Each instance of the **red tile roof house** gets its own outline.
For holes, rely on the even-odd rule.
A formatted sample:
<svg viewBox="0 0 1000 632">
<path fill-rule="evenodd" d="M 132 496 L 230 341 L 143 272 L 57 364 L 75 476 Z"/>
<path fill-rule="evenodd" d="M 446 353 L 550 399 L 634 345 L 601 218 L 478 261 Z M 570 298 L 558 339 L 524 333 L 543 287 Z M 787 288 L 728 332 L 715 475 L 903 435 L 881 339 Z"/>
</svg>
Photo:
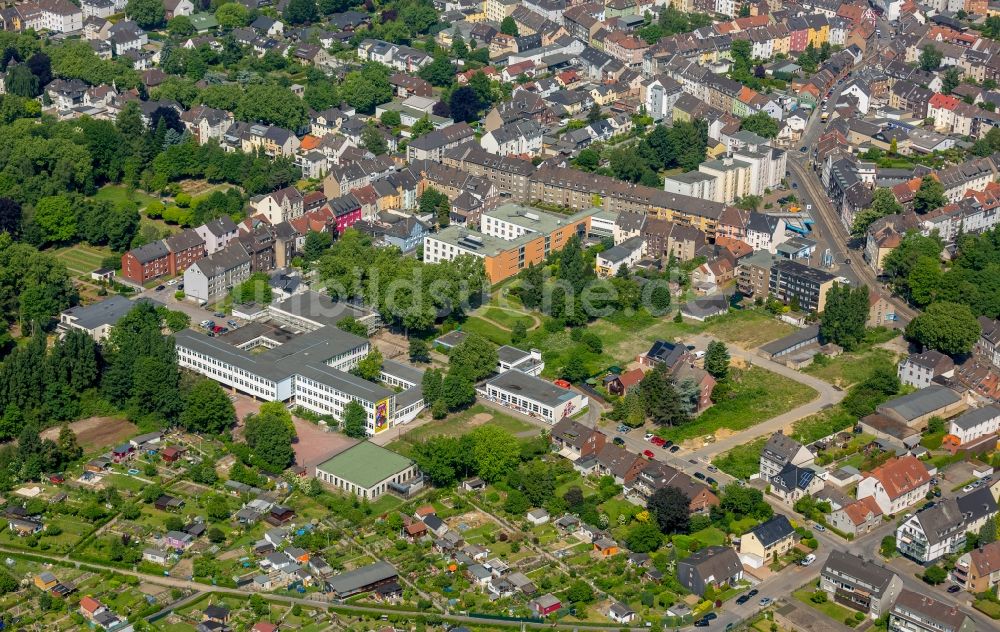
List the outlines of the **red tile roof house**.
<svg viewBox="0 0 1000 632">
<path fill-rule="evenodd" d="M 639 385 L 645 375 L 642 369 L 636 368 L 620 375 L 611 380 L 607 385 L 609 392 L 618 395 L 626 395 L 630 390 Z"/>
<path fill-rule="evenodd" d="M 84 596 L 81 600 L 79 604 L 80 613 L 89 620 L 91 620 L 98 614 L 106 609 L 102 603 L 95 599 L 89 596 Z"/>
</svg>

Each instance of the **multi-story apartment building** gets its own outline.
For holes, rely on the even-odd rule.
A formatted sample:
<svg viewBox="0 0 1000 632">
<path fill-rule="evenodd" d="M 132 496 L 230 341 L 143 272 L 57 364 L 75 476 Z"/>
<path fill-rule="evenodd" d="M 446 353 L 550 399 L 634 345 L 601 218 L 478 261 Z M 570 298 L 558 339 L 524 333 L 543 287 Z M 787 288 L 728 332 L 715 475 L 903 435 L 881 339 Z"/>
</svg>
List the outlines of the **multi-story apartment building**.
<svg viewBox="0 0 1000 632">
<path fill-rule="evenodd" d="M 952 575 L 954 581 L 968 592 L 974 594 L 984 593 L 994 591 L 1000 582 L 1000 542 L 993 542 L 964 554 L 957 560 Z"/>
<path fill-rule="evenodd" d="M 773 434 L 763 448 L 760 459 L 759 468 L 761 479 L 768 480 L 777 475 L 788 465 L 806 468 L 814 463 L 815 455 L 807 448 L 795 440 L 779 431 Z"/>
<path fill-rule="evenodd" d="M 992 319 L 986 316 L 980 316 L 978 319 L 981 329 L 981 334 L 974 346 L 974 354 L 983 361 L 995 367 L 1000 368 L 1000 320 Z"/>
<path fill-rule="evenodd" d="M 239 231 L 237 226 L 229 216 L 222 216 L 194 229 L 205 242 L 206 255 L 211 255 L 224 249 L 231 242 L 237 238 Z"/>
<path fill-rule="evenodd" d="M 826 296 L 829 290 L 837 280 L 835 276 L 822 270 L 789 259 L 779 259 L 771 266 L 769 282 L 769 293 L 773 296 L 786 303 L 798 303 L 800 309 L 809 312 L 822 312 L 825 306 Z"/>
<path fill-rule="evenodd" d="M 294 219 L 302 215 L 304 211 L 303 198 L 302 194 L 294 187 L 289 186 L 263 196 L 259 199 L 252 201 L 256 212 L 264 216 L 270 224 L 276 224 Z"/>
<path fill-rule="evenodd" d="M 182 272 L 195 262 L 206 256 L 205 243 L 204 239 L 193 229 L 187 229 L 166 238 L 164 242 L 170 254 L 168 259 L 169 265 L 169 274 L 174 275 Z"/>
<path fill-rule="evenodd" d="M 223 299 L 233 287 L 247 280 L 251 274 L 251 259 L 238 241 L 220 251 L 206 257 L 188 267 L 184 274 L 185 294 L 196 300 L 211 302 Z"/>
<path fill-rule="evenodd" d="M 901 383 L 921 389 L 930 385 L 935 377 L 942 376 L 946 377 L 954 373 L 954 363 L 951 358 L 935 350 L 928 350 L 921 353 L 913 353 L 899 364 L 897 373 Z"/>
<path fill-rule="evenodd" d="M 903 588 L 889 613 L 888 632 L 975 632 L 977 628 L 974 620 L 956 607 L 919 593 Z"/>
<path fill-rule="evenodd" d="M 890 610 L 903 587 L 903 583 L 899 576 L 882 566 L 840 550 L 833 550 L 821 572 L 820 581 L 820 588 L 829 594 L 832 599 L 838 603 L 863 613 L 874 619 L 878 619 Z"/>
<path fill-rule="evenodd" d="M 772 267 L 777 260 L 775 256 L 766 251 L 759 251 L 739 260 L 737 271 L 737 289 L 746 296 L 757 297 L 767 297 L 769 293 L 769 286 Z"/>
<path fill-rule="evenodd" d="M 482 177 L 495 184 L 499 190 L 510 195 L 513 201 L 527 204 L 530 200 L 530 178 L 536 169 L 530 161 L 491 154 L 475 143 L 464 143 L 446 152 L 443 157 L 443 164 L 461 169 L 474 176 Z"/>
<path fill-rule="evenodd" d="M 426 235 L 424 239 L 424 261 L 430 263 L 451 260 L 460 255 L 467 254 L 484 259 L 487 274 L 493 284 L 516 274 L 530 264 L 539 264 L 552 252 L 559 252 L 573 234 L 583 238 L 589 233 L 590 219 L 599 209 L 592 208 L 564 217 L 508 203 L 485 213 L 480 217 L 482 232 L 455 226 L 450 226 L 436 233 Z"/>
<path fill-rule="evenodd" d="M 123 254 L 121 276 L 137 284 L 143 284 L 153 279 L 170 274 L 169 250 L 163 241 L 157 241 L 133 249 Z"/>
</svg>

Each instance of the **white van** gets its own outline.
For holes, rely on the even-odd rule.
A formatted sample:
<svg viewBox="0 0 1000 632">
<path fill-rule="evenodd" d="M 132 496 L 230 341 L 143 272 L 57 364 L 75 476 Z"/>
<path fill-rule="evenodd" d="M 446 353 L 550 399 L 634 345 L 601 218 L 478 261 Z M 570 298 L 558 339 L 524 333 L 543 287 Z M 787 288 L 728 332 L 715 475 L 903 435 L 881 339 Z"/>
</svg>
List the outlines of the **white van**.
<svg viewBox="0 0 1000 632">
<path fill-rule="evenodd" d="M 816 556 L 810 553 L 800 562 L 801 566 L 808 566 L 812 564 L 816 560 Z"/>
</svg>

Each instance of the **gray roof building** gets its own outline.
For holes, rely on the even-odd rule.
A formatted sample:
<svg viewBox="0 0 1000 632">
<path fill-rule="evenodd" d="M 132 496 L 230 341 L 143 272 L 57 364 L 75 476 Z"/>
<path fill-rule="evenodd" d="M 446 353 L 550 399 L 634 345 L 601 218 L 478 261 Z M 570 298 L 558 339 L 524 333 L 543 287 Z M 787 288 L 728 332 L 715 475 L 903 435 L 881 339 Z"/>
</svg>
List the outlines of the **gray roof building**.
<svg viewBox="0 0 1000 632">
<path fill-rule="evenodd" d="M 372 590 L 382 584 L 397 580 L 397 571 L 392 565 L 384 561 L 377 562 L 336 576 L 329 580 L 330 589 L 337 596 L 341 598 Z"/>
</svg>

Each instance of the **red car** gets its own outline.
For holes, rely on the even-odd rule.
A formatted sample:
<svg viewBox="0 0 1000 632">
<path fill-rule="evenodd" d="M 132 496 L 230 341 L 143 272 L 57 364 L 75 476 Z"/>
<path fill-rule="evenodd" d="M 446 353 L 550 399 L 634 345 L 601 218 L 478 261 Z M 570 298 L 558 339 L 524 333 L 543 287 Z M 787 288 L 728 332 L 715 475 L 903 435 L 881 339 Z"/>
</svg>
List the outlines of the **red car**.
<svg viewBox="0 0 1000 632">
<path fill-rule="evenodd" d="M 212 331 L 217 334 L 222 332 L 224 328 L 221 326 L 217 325 L 213 327 Z"/>
<path fill-rule="evenodd" d="M 647 458 L 651 460 L 653 459 L 655 455 L 652 451 L 647 449 L 643 451 L 643 455 Z"/>
<path fill-rule="evenodd" d="M 650 441 L 654 446 L 661 447 L 665 444 L 665 439 L 662 438 L 657 436 L 652 437 Z"/>
</svg>

